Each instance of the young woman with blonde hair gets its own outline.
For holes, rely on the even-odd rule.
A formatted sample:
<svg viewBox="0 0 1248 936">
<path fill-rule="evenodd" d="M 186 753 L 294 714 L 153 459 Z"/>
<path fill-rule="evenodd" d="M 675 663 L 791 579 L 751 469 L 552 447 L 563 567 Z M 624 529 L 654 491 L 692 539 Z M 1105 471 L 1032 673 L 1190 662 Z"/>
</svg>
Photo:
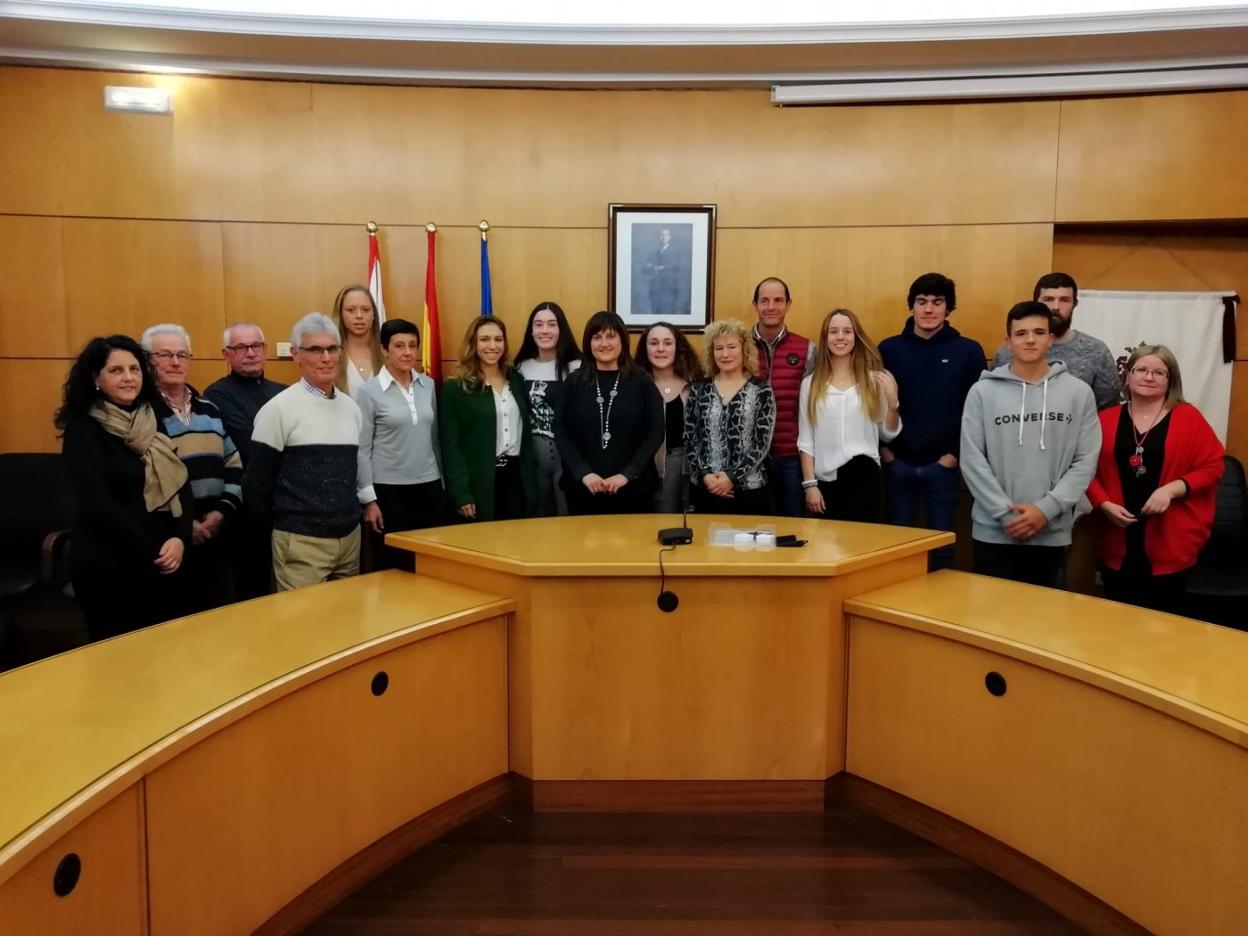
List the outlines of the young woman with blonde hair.
<svg viewBox="0 0 1248 936">
<path fill-rule="evenodd" d="M 340 357 L 335 386 L 354 398 L 366 382 L 381 371 L 383 363 L 380 341 L 380 323 L 376 305 L 367 287 L 360 284 L 348 284 L 339 291 L 334 302 L 332 318 L 343 340 L 343 352 Z"/>
<path fill-rule="evenodd" d="M 884 367 L 879 352 L 852 311 L 838 307 L 825 316 L 819 334 L 814 371 L 802 380 L 799 397 L 799 426 L 798 445 L 805 504 L 809 512 L 830 519 L 878 522 L 882 486 L 879 445 L 896 437 L 901 430 L 897 383 Z"/>
</svg>

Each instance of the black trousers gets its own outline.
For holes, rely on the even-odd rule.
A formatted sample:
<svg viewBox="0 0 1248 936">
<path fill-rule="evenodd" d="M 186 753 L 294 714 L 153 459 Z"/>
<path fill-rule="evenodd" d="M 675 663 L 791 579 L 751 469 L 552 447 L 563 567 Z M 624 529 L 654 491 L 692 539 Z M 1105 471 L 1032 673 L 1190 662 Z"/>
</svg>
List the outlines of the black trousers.
<svg viewBox="0 0 1248 936">
<path fill-rule="evenodd" d="M 183 610 L 185 614 L 197 613 L 226 605 L 235 600 L 234 572 L 230 554 L 229 541 L 223 529 L 218 537 L 186 549 L 182 566 L 183 579 L 186 593 Z M 230 517 L 225 522 L 227 526 L 236 518 Z"/>
<path fill-rule="evenodd" d="M 880 465 L 867 455 L 858 455 L 838 468 L 836 481 L 818 481 L 818 488 L 823 497 L 825 509 L 824 513 L 818 516 L 825 519 L 874 523 L 880 521 L 881 510 L 882 476 Z"/>
<path fill-rule="evenodd" d="M 1058 588 L 1059 575 L 1066 558 L 1066 547 L 1022 544 L 1004 544 L 990 543 L 974 540 L 974 571 L 979 574 L 1053 588 Z"/>
<path fill-rule="evenodd" d="M 270 528 L 259 523 L 244 508 L 227 520 L 223 536 L 232 569 L 235 600 L 242 601 L 273 594 L 272 559 L 271 546 L 272 532 Z"/>
<path fill-rule="evenodd" d="M 380 534 L 368 530 L 373 570 L 400 568 L 410 571 L 414 570 L 414 553 L 384 545 L 384 534 L 444 525 L 450 521 L 448 503 L 441 480 L 417 484 L 399 485 L 377 483 L 373 484 L 385 531 Z"/>
<path fill-rule="evenodd" d="M 770 486 L 766 485 L 760 488 L 751 490 L 735 488 L 732 497 L 721 497 L 711 493 L 703 485 L 692 485 L 691 501 L 694 512 L 702 514 L 744 515 L 756 515 L 771 516 L 775 514 L 775 507 Z"/>
<path fill-rule="evenodd" d="M 508 458 L 505 464 L 496 466 L 494 480 L 494 520 L 522 519 L 529 516 L 528 503 L 524 488 L 519 458 Z"/>
<path fill-rule="evenodd" d="M 1106 598 L 1119 602 L 1179 615 L 1189 616 L 1190 611 L 1186 588 L 1191 569 L 1165 575 L 1153 575 L 1147 566 L 1131 568 L 1125 563 L 1121 570 L 1114 570 L 1104 566 L 1099 566 Z"/>
</svg>

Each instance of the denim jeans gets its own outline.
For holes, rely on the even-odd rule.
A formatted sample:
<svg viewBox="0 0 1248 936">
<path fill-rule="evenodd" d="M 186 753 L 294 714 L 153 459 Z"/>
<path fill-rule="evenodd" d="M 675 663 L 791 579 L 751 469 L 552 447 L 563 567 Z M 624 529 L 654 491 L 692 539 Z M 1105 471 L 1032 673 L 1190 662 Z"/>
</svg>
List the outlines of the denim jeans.
<svg viewBox="0 0 1248 936">
<path fill-rule="evenodd" d="M 794 517 L 801 517 L 805 514 L 804 494 L 801 486 L 802 478 L 799 458 L 768 458 L 766 462 L 767 471 L 777 516 Z"/>
<path fill-rule="evenodd" d="M 888 521 L 894 525 L 917 526 L 919 499 L 923 502 L 927 528 L 952 532 L 955 530 L 960 497 L 960 471 L 956 468 L 947 468 L 936 462 L 916 467 L 897 458 L 884 464 L 886 510 Z M 932 569 L 951 568 L 955 561 L 954 546 L 939 547 L 930 553 L 930 565 Z"/>
</svg>

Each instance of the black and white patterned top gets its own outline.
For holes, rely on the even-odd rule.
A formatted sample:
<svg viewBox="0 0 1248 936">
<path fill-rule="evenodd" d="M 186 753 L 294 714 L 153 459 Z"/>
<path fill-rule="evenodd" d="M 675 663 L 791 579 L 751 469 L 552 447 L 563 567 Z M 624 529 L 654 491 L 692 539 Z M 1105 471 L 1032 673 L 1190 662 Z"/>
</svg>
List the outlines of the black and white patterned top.
<svg viewBox="0 0 1248 936">
<path fill-rule="evenodd" d="M 532 429 L 534 435 L 553 438 L 554 411 L 560 396 L 563 382 L 559 379 L 556 361 L 541 361 L 531 358 L 518 363 L 517 369 L 524 380 L 530 406 Z M 573 360 L 567 373 L 572 374 L 579 368 L 581 361 Z"/>
<path fill-rule="evenodd" d="M 755 490 L 765 486 L 767 479 L 764 463 L 770 449 L 776 414 L 775 399 L 771 388 L 758 378 L 750 378 L 725 405 L 712 379 L 693 382 L 685 409 L 685 444 L 691 480 L 700 485 L 704 475 L 723 471 L 738 489 Z"/>
</svg>

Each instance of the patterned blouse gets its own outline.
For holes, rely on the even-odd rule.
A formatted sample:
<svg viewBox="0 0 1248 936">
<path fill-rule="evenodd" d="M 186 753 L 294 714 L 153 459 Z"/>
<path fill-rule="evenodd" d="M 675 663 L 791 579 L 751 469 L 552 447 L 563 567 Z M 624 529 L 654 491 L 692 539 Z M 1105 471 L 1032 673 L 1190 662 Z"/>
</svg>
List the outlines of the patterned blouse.
<svg viewBox="0 0 1248 936">
<path fill-rule="evenodd" d="M 685 409 L 685 444 L 691 480 L 700 485 L 704 475 L 722 471 L 728 475 L 736 488 L 755 490 L 764 487 L 768 479 L 763 464 L 769 452 L 775 423 L 776 409 L 772 388 L 757 378 L 750 378 L 725 405 L 712 379 L 693 382 Z"/>
</svg>

